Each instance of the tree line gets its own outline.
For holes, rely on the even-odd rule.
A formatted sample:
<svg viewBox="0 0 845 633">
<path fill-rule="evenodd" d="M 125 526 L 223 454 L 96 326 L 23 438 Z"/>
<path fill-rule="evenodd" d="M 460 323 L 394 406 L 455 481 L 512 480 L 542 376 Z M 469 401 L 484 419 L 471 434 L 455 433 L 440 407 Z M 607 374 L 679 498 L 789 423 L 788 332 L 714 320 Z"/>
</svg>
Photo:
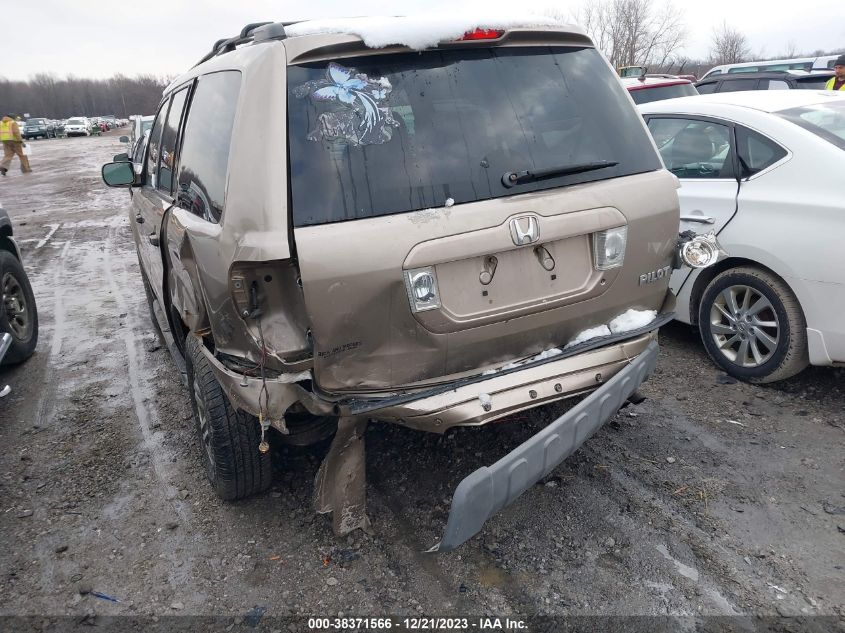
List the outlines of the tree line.
<svg viewBox="0 0 845 633">
<path fill-rule="evenodd" d="M 114 115 L 123 119 L 135 114 L 154 114 L 161 99 L 163 90 L 169 82 L 167 78 L 145 75 L 130 77 L 120 74 L 107 79 L 90 79 L 74 77 L 59 78 L 50 74 L 43 73 L 35 75 L 28 80 L 11 80 L 0 78 L 0 113 L 23 115 L 27 113 L 31 116 L 61 119 L 77 116 Z"/>
<path fill-rule="evenodd" d="M 647 66 L 650 72 L 659 72 L 702 75 L 715 65 L 769 59 L 785 59 L 804 56 L 811 57 L 842 53 L 845 49 L 830 51 L 817 50 L 810 53 L 800 53 L 793 41 L 787 42 L 780 54 L 773 56 L 762 51 L 754 52 L 746 35 L 725 21 L 711 31 L 709 51 L 705 59 L 693 59 L 683 53 L 689 32 L 683 12 L 675 0 L 585 0 L 567 13 L 560 10 L 546 11 L 551 15 L 577 24 L 584 28 L 614 67 L 631 66 Z"/>
</svg>

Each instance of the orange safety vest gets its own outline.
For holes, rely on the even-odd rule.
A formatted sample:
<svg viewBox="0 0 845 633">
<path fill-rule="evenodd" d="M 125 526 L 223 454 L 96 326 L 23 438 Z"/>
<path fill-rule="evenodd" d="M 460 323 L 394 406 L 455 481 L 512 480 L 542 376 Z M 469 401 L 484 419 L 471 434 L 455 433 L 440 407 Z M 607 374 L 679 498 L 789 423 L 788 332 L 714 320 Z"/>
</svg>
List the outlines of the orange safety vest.
<svg viewBox="0 0 845 633">
<path fill-rule="evenodd" d="M 837 78 L 833 77 L 826 83 L 825 88 L 827 90 L 834 90 L 834 87 L 836 79 Z M 839 91 L 845 91 L 845 84 L 844 82 L 842 86 L 840 86 Z"/>
<path fill-rule="evenodd" d="M 11 119 L 7 121 L 0 120 L 0 142 L 5 141 L 19 141 L 19 132 L 17 137 L 12 126 L 17 123 Z"/>
</svg>

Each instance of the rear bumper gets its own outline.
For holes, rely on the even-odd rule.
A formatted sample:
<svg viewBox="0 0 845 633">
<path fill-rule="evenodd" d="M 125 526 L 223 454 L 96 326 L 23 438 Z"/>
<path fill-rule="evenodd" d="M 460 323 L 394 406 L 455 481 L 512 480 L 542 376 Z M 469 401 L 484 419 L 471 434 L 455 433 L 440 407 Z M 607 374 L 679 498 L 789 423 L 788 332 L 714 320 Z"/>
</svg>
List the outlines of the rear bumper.
<svg viewBox="0 0 845 633">
<path fill-rule="evenodd" d="M 627 398 L 644 382 L 653 371 L 658 357 L 658 345 L 656 340 L 651 340 L 642 352 L 594 392 L 538 433 L 490 466 L 480 468 L 461 481 L 454 494 L 444 537 L 429 551 L 450 551 L 479 532 L 486 521 L 512 502 L 530 487 L 551 472 L 618 411 Z"/>
<path fill-rule="evenodd" d="M 445 391 L 374 411 L 370 415 L 377 419 L 424 431 L 442 433 L 455 426 L 479 426 L 509 415 L 555 401 L 592 391 L 611 379 L 634 359 L 641 355 L 657 337 L 656 330 L 571 356 L 561 356 L 535 366 L 489 376 L 482 381 L 453 387 Z"/>
</svg>

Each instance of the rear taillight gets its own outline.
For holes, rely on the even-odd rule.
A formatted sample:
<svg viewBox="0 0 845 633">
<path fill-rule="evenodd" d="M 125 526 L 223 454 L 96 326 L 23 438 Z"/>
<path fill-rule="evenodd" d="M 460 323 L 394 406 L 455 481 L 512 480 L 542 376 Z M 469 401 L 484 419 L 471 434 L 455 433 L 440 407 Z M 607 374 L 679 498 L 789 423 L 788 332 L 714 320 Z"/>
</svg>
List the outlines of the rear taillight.
<svg viewBox="0 0 845 633">
<path fill-rule="evenodd" d="M 405 271 L 405 283 L 411 307 L 414 313 L 439 308 L 441 304 L 438 291 L 436 275 L 433 267 L 424 267 L 416 269 Z"/>
<path fill-rule="evenodd" d="M 504 30 L 488 29 L 474 29 L 476 30 L 466 32 L 458 41 L 487 40 L 499 39 L 504 34 Z"/>
<path fill-rule="evenodd" d="M 626 247 L 627 237 L 627 226 L 623 226 L 598 232 L 593 234 L 594 265 L 597 270 L 608 270 L 623 266 Z"/>
</svg>

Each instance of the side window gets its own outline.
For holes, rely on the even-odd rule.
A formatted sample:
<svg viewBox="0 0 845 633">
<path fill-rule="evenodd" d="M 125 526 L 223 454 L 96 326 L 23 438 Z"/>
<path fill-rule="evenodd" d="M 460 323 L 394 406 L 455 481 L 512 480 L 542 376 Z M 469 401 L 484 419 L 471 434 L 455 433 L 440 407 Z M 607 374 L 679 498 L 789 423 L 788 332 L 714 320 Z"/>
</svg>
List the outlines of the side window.
<svg viewBox="0 0 845 633">
<path fill-rule="evenodd" d="M 240 73 L 235 71 L 213 73 L 200 77 L 188 113 L 180 155 L 178 181 L 180 206 L 209 221 L 216 222 L 220 219 L 224 204 L 229 154 L 241 79 Z"/>
<path fill-rule="evenodd" d="M 758 79 L 736 79 L 722 82 L 719 92 L 722 93 L 727 92 L 742 91 L 755 90 L 757 87 Z"/>
<path fill-rule="evenodd" d="M 791 89 L 789 85 L 786 81 L 774 79 L 767 80 L 761 80 L 761 90 L 766 88 L 765 84 L 768 83 L 767 90 L 786 90 Z"/>
<path fill-rule="evenodd" d="M 758 133 L 742 127 L 737 127 L 737 151 L 746 171 L 746 175 L 753 175 L 767 168 L 787 155 L 787 151 L 782 147 L 770 139 Z"/>
<path fill-rule="evenodd" d="M 166 114 L 168 101 L 166 101 L 160 107 L 155 119 L 148 142 L 149 150 L 147 157 L 147 183 L 154 188 L 157 186 L 157 163 L 159 155 L 159 151 L 161 131 Z"/>
<path fill-rule="evenodd" d="M 185 87 L 173 95 L 165 124 L 162 131 L 160 146 L 160 158 L 157 182 L 157 188 L 168 194 L 172 193 L 173 177 L 173 171 L 175 167 L 176 153 L 176 146 L 181 118 L 189 88 Z"/>
<path fill-rule="evenodd" d="M 696 88 L 699 94 L 709 94 L 715 92 L 719 82 L 710 82 L 702 84 L 697 84 Z"/>
<path fill-rule="evenodd" d="M 680 178 L 713 179 L 732 178 L 734 173 L 732 152 L 731 131 L 728 126 L 703 120 L 675 118 L 651 118 L 648 124 L 667 169 Z"/>
</svg>

